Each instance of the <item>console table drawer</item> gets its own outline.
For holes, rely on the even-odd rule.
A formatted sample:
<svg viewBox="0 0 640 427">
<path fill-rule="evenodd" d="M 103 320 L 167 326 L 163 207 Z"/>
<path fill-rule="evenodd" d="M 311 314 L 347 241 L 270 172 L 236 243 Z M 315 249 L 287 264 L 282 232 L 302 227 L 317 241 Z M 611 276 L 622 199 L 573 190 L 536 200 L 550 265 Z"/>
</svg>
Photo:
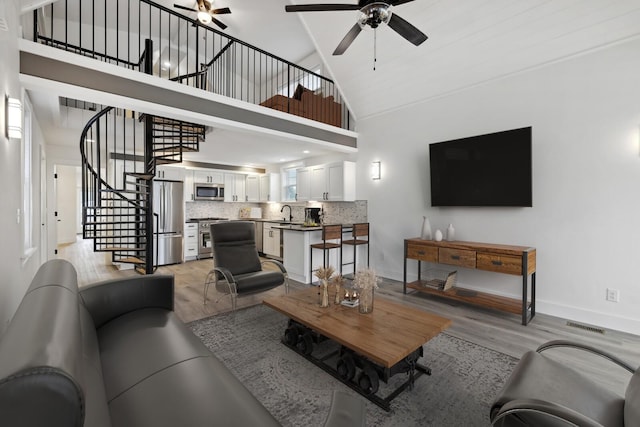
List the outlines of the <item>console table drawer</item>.
<svg viewBox="0 0 640 427">
<path fill-rule="evenodd" d="M 476 252 L 469 250 L 454 249 L 448 248 L 439 248 L 438 253 L 438 262 L 444 264 L 455 265 L 470 268 L 476 268 Z"/>
<path fill-rule="evenodd" d="M 411 243 L 408 243 L 407 248 L 407 257 L 413 259 L 430 262 L 438 262 L 438 247 L 420 245 Z"/>
<path fill-rule="evenodd" d="M 514 256 L 500 255 L 479 252 L 477 255 L 477 268 L 479 269 L 502 273 L 516 275 L 522 275 L 522 258 Z"/>
</svg>

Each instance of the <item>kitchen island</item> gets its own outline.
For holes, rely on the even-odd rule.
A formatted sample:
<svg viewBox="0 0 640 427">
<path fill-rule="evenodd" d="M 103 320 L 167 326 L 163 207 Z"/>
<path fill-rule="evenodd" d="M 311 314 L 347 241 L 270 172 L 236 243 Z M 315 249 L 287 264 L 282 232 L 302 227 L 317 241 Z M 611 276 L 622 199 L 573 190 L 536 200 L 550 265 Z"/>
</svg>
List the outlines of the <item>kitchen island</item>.
<svg viewBox="0 0 640 427">
<path fill-rule="evenodd" d="M 306 226 L 294 223 L 290 224 L 273 226 L 282 230 L 283 246 L 283 263 L 291 279 L 304 283 L 311 283 L 312 279 L 310 275 L 310 245 L 322 242 L 322 226 Z M 333 266 L 337 273 L 340 269 L 339 255 L 340 251 L 336 249 L 329 252 L 329 264 Z M 343 263 L 353 261 L 353 247 L 349 246 L 343 246 L 342 251 Z M 314 268 L 322 265 L 323 255 L 322 251 L 318 250 L 314 250 Z M 343 266 L 343 275 L 353 273 L 353 264 Z M 343 224 L 343 234 L 350 234 L 352 230 L 352 224 Z M 361 260 L 358 264 L 363 265 Z"/>
</svg>

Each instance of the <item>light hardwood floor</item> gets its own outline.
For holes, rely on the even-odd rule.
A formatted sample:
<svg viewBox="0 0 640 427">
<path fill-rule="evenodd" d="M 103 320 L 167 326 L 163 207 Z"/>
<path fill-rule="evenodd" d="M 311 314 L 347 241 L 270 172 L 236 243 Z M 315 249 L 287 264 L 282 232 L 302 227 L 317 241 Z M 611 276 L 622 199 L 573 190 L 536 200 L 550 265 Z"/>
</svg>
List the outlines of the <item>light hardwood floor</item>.
<svg viewBox="0 0 640 427">
<path fill-rule="evenodd" d="M 520 316 L 488 310 L 477 307 L 426 296 L 416 292 L 404 295 L 401 282 L 384 279 L 376 294 L 452 319 L 452 325 L 446 333 L 490 349 L 519 358 L 524 352 L 534 349 L 546 341 L 557 339 L 575 340 L 602 348 L 618 356 L 635 366 L 640 365 L 640 336 L 605 329 L 603 334 L 569 326 L 566 319 L 538 314 L 527 327 L 520 324 Z M 209 289 L 209 303 L 203 304 L 203 286 L 206 276 L 212 265 L 212 260 L 201 260 L 176 265 L 160 267 L 157 273 L 175 275 L 175 312 L 185 323 L 231 310 L 230 297 L 224 297 L 218 303 L 214 302 L 221 296 L 213 289 Z M 78 271 L 79 286 L 107 279 L 138 275 L 134 270 L 119 271 L 107 262 L 109 255 L 93 252 L 91 241 L 79 240 L 74 244 L 59 247 L 59 257 L 70 261 Z M 624 371 L 595 356 L 574 350 L 554 349 L 545 353 L 576 367 L 614 390 L 623 391 L 629 377 Z M 259 304 L 266 297 L 284 293 L 284 286 L 266 293 L 238 298 L 238 308 Z M 308 286 L 291 280 L 291 290 Z"/>
</svg>

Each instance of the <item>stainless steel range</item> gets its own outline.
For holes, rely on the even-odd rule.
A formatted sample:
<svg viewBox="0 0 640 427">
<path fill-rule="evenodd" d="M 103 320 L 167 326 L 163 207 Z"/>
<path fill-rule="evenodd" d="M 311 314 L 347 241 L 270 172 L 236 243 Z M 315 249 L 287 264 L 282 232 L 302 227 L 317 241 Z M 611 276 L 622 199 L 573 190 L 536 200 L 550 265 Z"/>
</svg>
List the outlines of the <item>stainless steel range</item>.
<svg viewBox="0 0 640 427">
<path fill-rule="evenodd" d="M 228 218 L 220 218 L 214 217 L 210 218 L 197 218 L 199 231 L 198 236 L 199 236 L 198 251 L 198 259 L 211 258 L 212 256 L 212 244 L 210 230 L 210 225 L 214 223 L 228 220 Z"/>
</svg>

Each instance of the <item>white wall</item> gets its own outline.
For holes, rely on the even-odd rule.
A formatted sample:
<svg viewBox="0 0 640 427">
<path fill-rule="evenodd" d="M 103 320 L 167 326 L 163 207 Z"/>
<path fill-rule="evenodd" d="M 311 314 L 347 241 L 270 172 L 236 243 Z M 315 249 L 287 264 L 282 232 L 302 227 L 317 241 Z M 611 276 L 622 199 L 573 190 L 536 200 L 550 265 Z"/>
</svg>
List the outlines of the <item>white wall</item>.
<svg viewBox="0 0 640 427">
<path fill-rule="evenodd" d="M 369 199 L 369 218 L 372 225 L 372 262 L 382 276 L 403 280 L 403 239 L 419 235 L 423 215 L 430 217 L 432 228 L 445 230 L 449 222 L 456 226 L 456 239 L 533 246 L 537 248 L 537 307 L 540 312 L 640 334 L 640 228 L 640 153 L 639 140 L 640 112 L 640 39 L 558 63 L 492 82 L 442 98 L 433 100 L 358 122 L 359 142 L 358 199 Z M 533 125 L 533 208 L 432 208 L 430 204 L 428 144 L 440 141 Z M 519 297 L 521 281 L 518 277 L 471 270 L 459 271 L 459 285 Z M 382 181 L 371 181 L 368 176 L 370 162 L 382 161 Z M 620 289 L 620 303 L 604 301 L 607 287 Z M 410 263 L 411 278 L 415 278 L 415 263 Z"/>
<path fill-rule="evenodd" d="M 33 234 L 33 243 L 36 249 L 29 258 L 24 257 L 23 247 L 22 218 L 18 224 L 18 211 L 22 209 L 21 162 L 21 140 L 7 140 L 4 132 L 5 126 L 4 96 L 8 95 L 15 98 L 23 98 L 23 93 L 18 80 L 19 66 L 19 58 L 17 46 L 18 26 L 18 17 L 17 10 L 19 2 L 15 0 L 6 0 L 2 6 L 9 29 L 8 32 L 0 31 L 0 94 L 1 98 L 0 117 L 0 180 L 3 184 L 0 208 L 0 235 L 3 243 L 0 247 L 0 334 L 2 334 L 24 294 L 28 285 L 40 263 L 40 251 L 38 247 L 40 240 L 39 224 L 40 218 L 40 169 L 39 162 L 43 137 L 34 116 L 33 141 L 33 208 L 35 223 Z M 27 101 L 23 99 L 23 105 Z"/>
</svg>

